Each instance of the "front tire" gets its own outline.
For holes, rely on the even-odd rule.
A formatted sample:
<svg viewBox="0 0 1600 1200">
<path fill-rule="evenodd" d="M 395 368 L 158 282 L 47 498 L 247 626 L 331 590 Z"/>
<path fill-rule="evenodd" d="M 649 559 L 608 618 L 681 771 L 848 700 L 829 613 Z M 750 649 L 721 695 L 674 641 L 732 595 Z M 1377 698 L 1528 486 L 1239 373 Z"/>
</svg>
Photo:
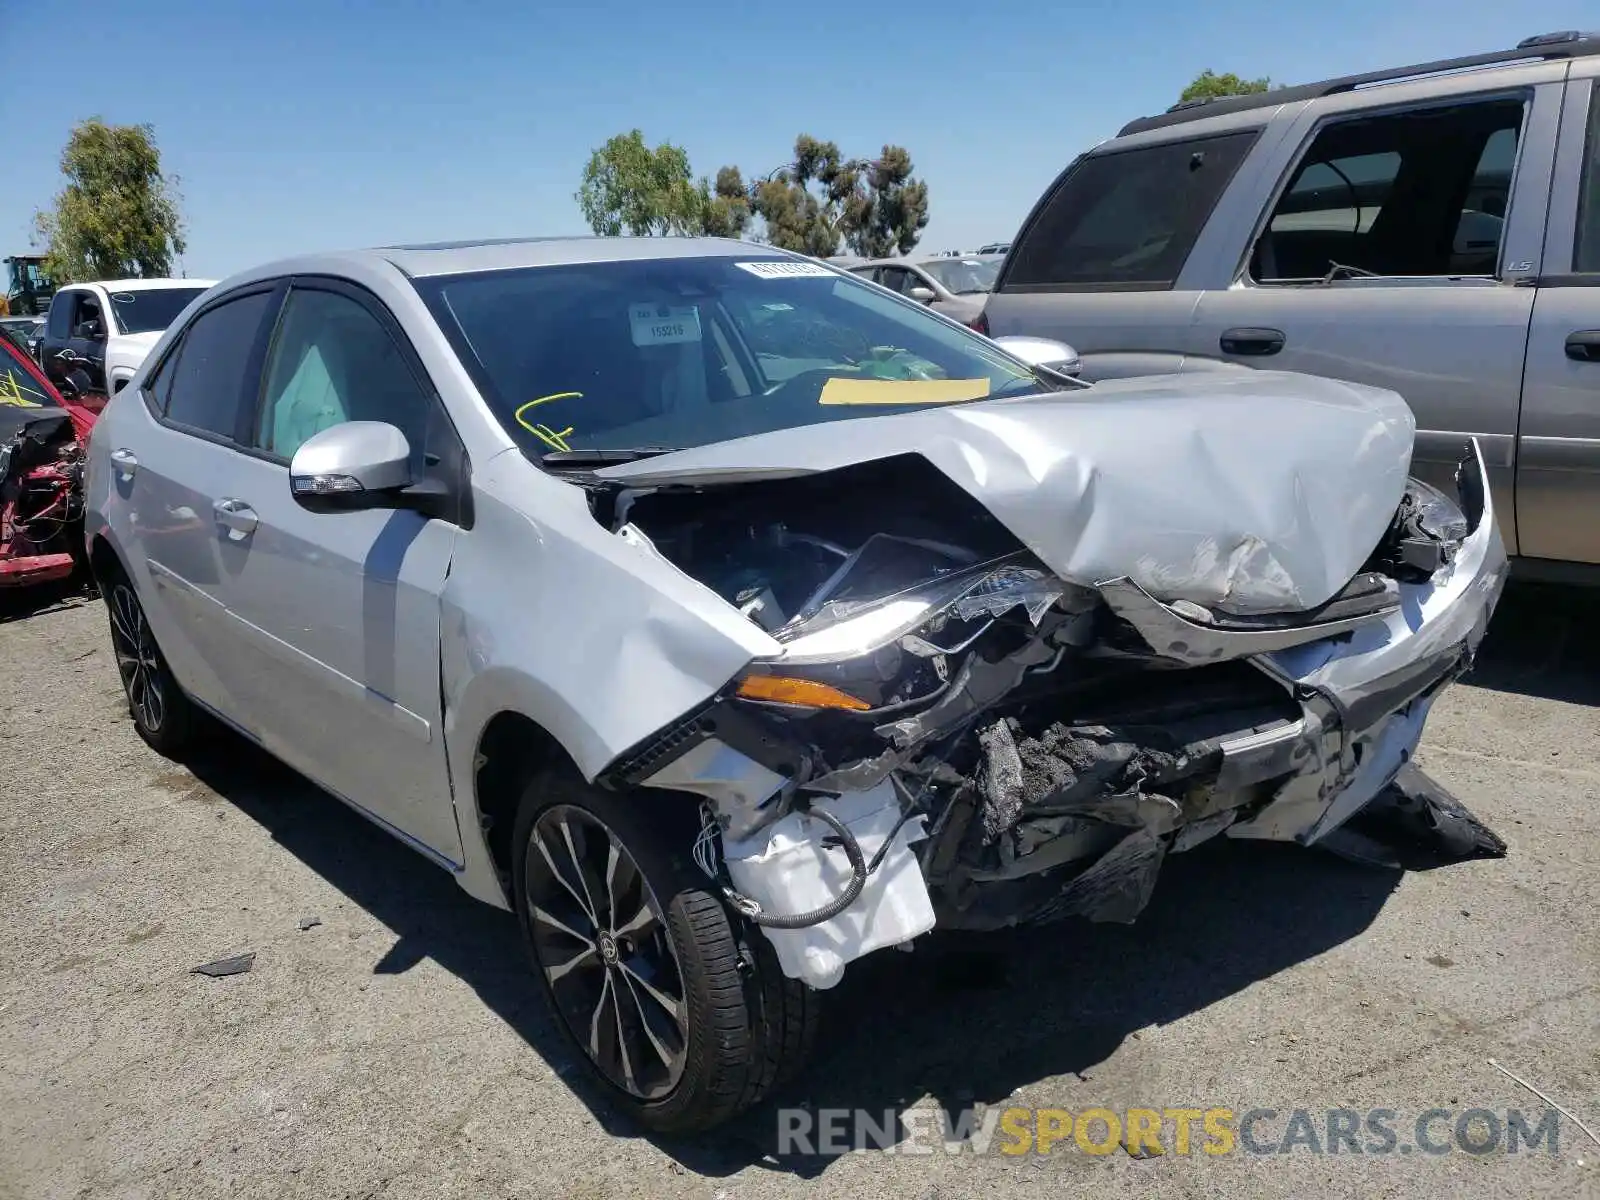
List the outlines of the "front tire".
<svg viewBox="0 0 1600 1200">
<path fill-rule="evenodd" d="M 113 648 L 129 711 L 139 735 L 154 751 L 173 758 L 193 740 L 194 709 L 172 674 L 150 628 L 147 617 L 130 581 L 119 573 L 107 580 L 104 594 L 110 621 Z"/>
<path fill-rule="evenodd" d="M 663 819 L 663 812 L 683 812 L 668 794 L 610 792 L 565 775 L 543 774 L 531 781 L 523 796 L 513 838 L 514 905 L 553 1012 L 597 1078 L 636 1121 L 656 1132 L 681 1134 L 707 1130 L 751 1105 L 799 1068 L 814 1042 L 818 1005 L 810 988 L 783 977 L 765 936 L 737 924 L 688 856 L 694 824 Z"/>
</svg>

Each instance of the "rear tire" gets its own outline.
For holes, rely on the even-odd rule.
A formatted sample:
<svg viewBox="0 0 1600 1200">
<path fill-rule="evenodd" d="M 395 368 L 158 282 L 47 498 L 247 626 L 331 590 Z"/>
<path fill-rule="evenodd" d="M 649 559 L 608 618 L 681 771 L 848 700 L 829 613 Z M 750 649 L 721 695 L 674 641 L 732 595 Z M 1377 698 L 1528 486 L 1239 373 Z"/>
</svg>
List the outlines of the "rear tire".
<svg viewBox="0 0 1600 1200">
<path fill-rule="evenodd" d="M 103 591 L 109 617 L 113 649 L 129 710 L 139 736 L 156 752 L 173 758 L 193 741 L 196 711 L 179 686 L 157 644 L 132 583 L 120 571 L 103 580 Z"/>
<path fill-rule="evenodd" d="M 532 778 L 522 797 L 512 841 L 514 906 L 551 1010 L 596 1077 L 620 1106 L 642 1125 L 658 1133 L 681 1134 L 708 1130 L 755 1103 L 801 1068 L 816 1039 L 818 997 L 807 986 L 783 976 L 766 936 L 736 920 L 688 855 L 695 829 L 674 796 L 647 792 L 616 794 L 562 773 L 543 773 Z"/>
</svg>

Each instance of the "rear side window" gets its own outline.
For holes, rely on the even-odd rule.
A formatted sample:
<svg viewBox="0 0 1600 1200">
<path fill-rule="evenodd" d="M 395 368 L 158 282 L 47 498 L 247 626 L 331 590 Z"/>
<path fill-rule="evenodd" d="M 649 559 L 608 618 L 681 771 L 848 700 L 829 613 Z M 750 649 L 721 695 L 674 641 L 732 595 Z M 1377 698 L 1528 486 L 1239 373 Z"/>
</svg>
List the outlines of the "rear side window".
<svg viewBox="0 0 1600 1200">
<path fill-rule="evenodd" d="M 259 292 L 220 304 L 202 313 L 188 326 L 176 354 L 176 363 L 163 366 L 155 388 L 166 388 L 165 415 L 170 421 L 197 430 L 230 439 L 234 436 L 254 344 L 273 294 Z M 170 383 L 165 379 L 170 369 Z"/>
<path fill-rule="evenodd" d="M 1574 255 L 1573 270 L 1579 273 L 1600 273 L 1600 86 L 1596 86 L 1591 103 L 1579 204 L 1576 242 Z"/>
<path fill-rule="evenodd" d="M 1258 136 L 1259 129 L 1091 156 L 1080 161 L 1056 186 L 1014 247 L 1003 288 L 1118 287 L 1155 290 L 1171 287 L 1217 201 Z"/>
</svg>

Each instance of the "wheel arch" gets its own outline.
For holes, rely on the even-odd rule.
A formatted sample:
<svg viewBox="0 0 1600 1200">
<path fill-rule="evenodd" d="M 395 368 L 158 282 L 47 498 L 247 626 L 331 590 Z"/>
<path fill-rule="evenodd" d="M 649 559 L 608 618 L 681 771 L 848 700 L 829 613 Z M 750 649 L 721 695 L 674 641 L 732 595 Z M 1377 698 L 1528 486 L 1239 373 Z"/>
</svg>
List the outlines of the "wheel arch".
<svg viewBox="0 0 1600 1200">
<path fill-rule="evenodd" d="M 103 593 L 106 583 L 114 572 L 132 581 L 133 576 L 122 554 L 105 531 L 101 529 L 90 536 L 87 550 L 90 569 L 97 585 Z"/>
<path fill-rule="evenodd" d="M 521 797 L 532 772 L 563 771 L 582 777 L 575 760 L 559 739 L 539 722 L 517 708 L 503 708 L 493 713 L 477 732 L 470 763 L 473 816 L 491 866 L 508 903 L 511 872 L 512 834 Z"/>
</svg>

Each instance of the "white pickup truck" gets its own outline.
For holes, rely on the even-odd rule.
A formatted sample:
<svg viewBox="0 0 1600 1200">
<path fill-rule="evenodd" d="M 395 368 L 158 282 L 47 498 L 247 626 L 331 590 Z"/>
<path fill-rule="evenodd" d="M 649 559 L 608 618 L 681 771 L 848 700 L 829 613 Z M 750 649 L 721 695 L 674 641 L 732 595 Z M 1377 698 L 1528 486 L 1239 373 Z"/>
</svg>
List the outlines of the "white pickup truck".
<svg viewBox="0 0 1600 1200">
<path fill-rule="evenodd" d="M 98 392 L 110 396 L 127 383 L 166 329 L 188 304 L 209 289 L 215 281 L 183 278 L 146 278 L 74 283 L 61 287 L 52 299 L 38 356 L 50 380 L 59 387 L 68 381 L 78 392 Z"/>
</svg>

